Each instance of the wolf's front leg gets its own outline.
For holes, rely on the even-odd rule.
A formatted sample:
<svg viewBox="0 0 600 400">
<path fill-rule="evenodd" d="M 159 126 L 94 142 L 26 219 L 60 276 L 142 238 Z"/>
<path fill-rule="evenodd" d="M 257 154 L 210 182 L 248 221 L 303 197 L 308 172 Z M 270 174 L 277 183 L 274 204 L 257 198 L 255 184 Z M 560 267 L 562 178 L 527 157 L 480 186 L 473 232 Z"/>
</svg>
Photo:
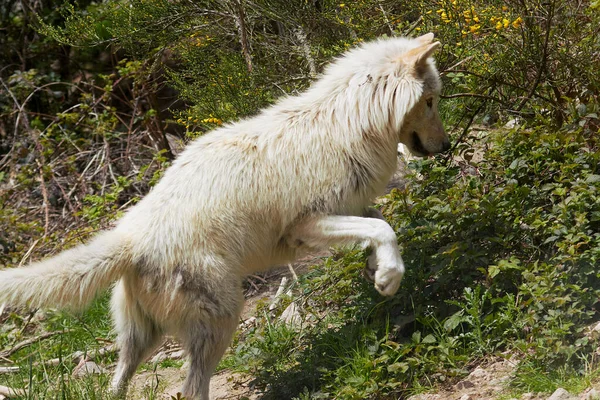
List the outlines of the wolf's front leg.
<svg viewBox="0 0 600 400">
<path fill-rule="evenodd" d="M 366 279 L 372 282 L 375 282 L 375 276 L 378 268 L 376 256 L 376 253 L 372 251 L 373 249 L 369 248 L 364 273 Z M 373 207 L 366 207 L 362 215 L 363 217 L 374 218 L 379 219 L 385 221 L 384 217 L 380 210 Z"/>
<path fill-rule="evenodd" d="M 320 248 L 338 245 L 360 243 L 373 249 L 372 260 L 376 265 L 376 271 L 374 275 L 375 287 L 382 295 L 389 296 L 393 295 L 398 289 L 405 270 L 404 264 L 399 252 L 395 233 L 388 223 L 380 219 L 349 216 L 324 216 L 309 218 L 302 221 L 291 229 L 288 238 L 290 245 L 298 247 L 305 246 L 313 248 Z"/>
</svg>

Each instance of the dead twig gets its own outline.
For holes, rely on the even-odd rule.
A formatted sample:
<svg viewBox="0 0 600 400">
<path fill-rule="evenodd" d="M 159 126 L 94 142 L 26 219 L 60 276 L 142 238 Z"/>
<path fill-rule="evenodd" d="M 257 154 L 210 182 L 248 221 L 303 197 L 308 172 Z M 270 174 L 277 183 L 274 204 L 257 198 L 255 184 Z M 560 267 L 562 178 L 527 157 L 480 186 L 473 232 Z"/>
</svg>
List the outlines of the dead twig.
<svg viewBox="0 0 600 400">
<path fill-rule="evenodd" d="M 17 344 L 10 349 L 5 351 L 0 352 L 0 357 L 9 357 L 16 352 L 35 343 L 45 339 L 49 338 L 58 334 L 65 333 L 64 331 L 56 331 L 52 332 L 48 332 L 44 333 L 32 338 L 23 341 Z"/>
<path fill-rule="evenodd" d="M 447 99 L 453 98 L 468 97 L 473 97 L 480 98 L 497 102 L 504 105 L 509 106 L 510 104 L 503 100 L 497 97 L 476 93 L 453 93 L 455 94 L 444 95 L 440 95 L 440 98 Z"/>
<path fill-rule="evenodd" d="M 78 364 L 83 360 L 87 361 L 92 360 L 96 357 L 116 352 L 118 349 L 115 344 L 103 347 L 95 351 L 91 352 L 77 351 L 63 358 L 56 358 L 40 362 L 36 362 L 31 364 L 34 368 L 41 365 L 46 366 L 56 366 L 62 363 L 69 362 L 73 364 Z M 13 373 L 18 373 L 22 368 L 18 366 L 8 366 L 6 367 L 0 367 L 0 374 Z M 29 369 L 29 366 L 25 367 Z"/>
<path fill-rule="evenodd" d="M 23 257 L 20 262 L 18 266 L 19 267 L 21 267 L 27 260 L 31 254 L 33 250 L 39 241 L 39 239 L 38 239 L 33 242 L 33 243 Z M 0 314 L 1 316 L 1 312 Z"/>
<path fill-rule="evenodd" d="M 9 387 L 0 385 L 0 395 L 3 396 L 9 397 L 26 396 L 27 392 L 25 390 L 21 389 L 16 389 Z"/>
<path fill-rule="evenodd" d="M 287 277 L 283 277 L 281 281 L 277 291 L 270 305 L 269 306 L 269 311 L 273 311 L 277 306 L 282 296 L 287 285 L 288 280 Z"/>
<path fill-rule="evenodd" d="M 39 169 L 39 176 L 41 183 L 41 188 L 43 199 L 44 213 L 45 217 L 44 234 L 44 239 L 47 235 L 49 226 L 49 207 L 48 194 L 44 175 L 43 166 L 46 165 L 43 149 L 39 140 L 39 135 L 34 134 L 33 137 L 36 150 L 40 158 L 36 158 L 36 163 Z M 0 79 L 0 83 L 10 95 L 17 110 L 17 118 L 15 122 L 15 128 L 14 137 L 17 137 L 18 129 L 21 122 L 26 132 L 32 132 L 27 113 L 24 108 L 27 102 L 31 99 L 33 95 L 40 88 L 36 88 L 25 100 L 21 105 L 18 100 L 4 81 Z"/>
<path fill-rule="evenodd" d="M 7 358 L 0 356 L 0 359 L 3 359 L 1 360 L 10 364 L 12 364 L 15 362 Z"/>
<path fill-rule="evenodd" d="M 423 18 L 421 15 L 416 21 L 412 23 L 409 27 L 403 34 L 403 36 L 409 36 L 418 26 L 421 22 L 422 22 Z"/>
<path fill-rule="evenodd" d="M 294 281 L 298 281 L 298 277 L 294 269 L 292 264 L 290 262 L 288 265 L 288 269 L 289 269 L 294 279 Z"/>
<path fill-rule="evenodd" d="M 11 373 L 19 372 L 20 371 L 20 367 L 16 366 L 12 366 L 8 367 L 0 367 L 0 374 Z"/>
<path fill-rule="evenodd" d="M 382 13 L 384 20 L 390 32 L 390 35 L 393 36 L 396 34 L 392 25 L 388 17 L 386 12 L 381 3 L 378 3 L 379 8 Z"/>
</svg>

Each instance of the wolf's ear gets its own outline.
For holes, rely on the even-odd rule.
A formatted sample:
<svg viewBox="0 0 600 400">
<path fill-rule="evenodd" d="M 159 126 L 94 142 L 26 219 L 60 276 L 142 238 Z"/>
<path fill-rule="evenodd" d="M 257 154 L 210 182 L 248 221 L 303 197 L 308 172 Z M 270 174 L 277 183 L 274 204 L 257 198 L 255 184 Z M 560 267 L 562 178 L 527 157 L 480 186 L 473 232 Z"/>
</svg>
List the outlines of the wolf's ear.
<svg viewBox="0 0 600 400">
<path fill-rule="evenodd" d="M 441 42 L 436 42 L 429 44 L 424 44 L 416 48 L 410 50 L 402 55 L 402 59 L 406 65 L 418 67 L 424 65 L 427 59 L 441 46 Z"/>
<path fill-rule="evenodd" d="M 415 40 L 422 44 L 428 44 L 432 43 L 434 38 L 434 34 L 430 32 L 431 33 L 428 33 L 419 37 L 415 38 Z"/>
</svg>

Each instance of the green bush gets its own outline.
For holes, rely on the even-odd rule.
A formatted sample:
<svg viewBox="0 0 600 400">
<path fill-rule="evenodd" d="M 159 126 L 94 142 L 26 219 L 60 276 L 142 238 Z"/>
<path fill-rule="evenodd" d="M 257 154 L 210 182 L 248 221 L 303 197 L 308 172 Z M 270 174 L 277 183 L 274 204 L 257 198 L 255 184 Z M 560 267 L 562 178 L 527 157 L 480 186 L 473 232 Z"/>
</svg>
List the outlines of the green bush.
<svg viewBox="0 0 600 400">
<path fill-rule="evenodd" d="M 314 395 L 339 398 L 373 398 L 410 391 L 463 374 L 469 361 L 506 351 L 523 360 L 521 364 L 550 380 L 558 372 L 585 376 L 594 349 L 583 333 L 585 326 L 599 317 L 596 310 L 600 293 L 600 275 L 595 267 L 600 253 L 600 197 L 600 157 L 593 133 L 582 129 L 550 132 L 544 127 L 495 132 L 485 139 L 489 150 L 478 163 L 421 160 L 410 163 L 414 175 L 406 190 L 392 190 L 381 210 L 394 223 L 408 270 L 399 293 L 393 299 L 382 299 L 361 276 L 363 261 L 362 252 L 355 251 L 317 267 L 300 282 L 298 301 L 309 318 L 303 330 L 290 337 L 289 329 L 267 316 L 238 346 L 229 363 L 251 373 L 273 398 Z"/>
</svg>

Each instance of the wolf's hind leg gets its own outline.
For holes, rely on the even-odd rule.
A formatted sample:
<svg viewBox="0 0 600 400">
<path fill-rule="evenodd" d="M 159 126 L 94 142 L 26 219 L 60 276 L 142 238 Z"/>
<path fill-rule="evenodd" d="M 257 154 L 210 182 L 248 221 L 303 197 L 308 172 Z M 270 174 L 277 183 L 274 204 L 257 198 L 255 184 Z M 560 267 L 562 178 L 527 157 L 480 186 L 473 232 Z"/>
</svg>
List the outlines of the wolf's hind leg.
<svg viewBox="0 0 600 400">
<path fill-rule="evenodd" d="M 189 369 L 187 377 L 184 383 L 182 391 L 187 400 L 209 400 L 209 395 L 210 379 L 222 356 L 229 345 L 238 323 L 238 315 L 237 315 L 212 319 L 209 321 L 197 321 L 187 324 L 186 329 L 181 338 L 189 356 Z"/>
<path fill-rule="evenodd" d="M 143 310 L 128 290 L 122 279 L 116 287 L 112 299 L 112 307 L 115 325 L 118 333 L 119 361 L 112 382 L 112 390 L 114 395 L 121 398 L 125 396 L 129 381 L 134 374 L 138 366 L 158 345 L 163 335 L 162 332 Z"/>
</svg>

